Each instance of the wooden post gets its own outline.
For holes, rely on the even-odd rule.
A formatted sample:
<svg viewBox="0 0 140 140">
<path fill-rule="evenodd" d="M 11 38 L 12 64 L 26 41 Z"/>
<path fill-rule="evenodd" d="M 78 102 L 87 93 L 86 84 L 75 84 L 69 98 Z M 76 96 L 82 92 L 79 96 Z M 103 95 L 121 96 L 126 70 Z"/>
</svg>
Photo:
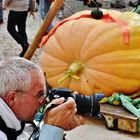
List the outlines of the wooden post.
<svg viewBox="0 0 140 140">
<path fill-rule="evenodd" d="M 43 36 L 45 35 L 48 28 L 56 15 L 58 10 L 60 9 L 63 4 L 64 0 L 55 0 L 53 3 L 53 4 L 50 9 L 42 24 L 34 38 L 32 42 L 31 43 L 31 44 L 25 54 L 24 57 L 25 58 L 30 60 L 32 57 L 35 51 L 39 46 L 39 44 Z"/>
</svg>

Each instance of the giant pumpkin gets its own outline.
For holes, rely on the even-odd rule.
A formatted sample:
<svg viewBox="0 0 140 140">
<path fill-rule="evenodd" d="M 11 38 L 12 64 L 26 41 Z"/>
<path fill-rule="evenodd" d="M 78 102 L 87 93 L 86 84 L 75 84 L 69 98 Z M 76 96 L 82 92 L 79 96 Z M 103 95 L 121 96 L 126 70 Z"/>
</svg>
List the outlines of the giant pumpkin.
<svg viewBox="0 0 140 140">
<path fill-rule="evenodd" d="M 95 92 L 104 92 L 106 96 L 110 95 L 114 92 L 121 92 L 127 94 L 132 94 L 132 93 L 140 90 L 140 15 L 130 12 L 120 12 L 113 10 L 103 10 L 103 17 L 100 19 L 95 19 L 91 17 L 91 10 L 85 10 L 87 11 L 82 11 L 75 14 L 61 22 L 43 39 L 42 43 L 46 43 L 43 51 L 41 57 L 40 63 L 43 70 L 45 74 L 46 79 L 51 87 L 60 87 L 69 88 L 75 91 L 75 90 L 86 95 L 90 95 Z"/>
</svg>

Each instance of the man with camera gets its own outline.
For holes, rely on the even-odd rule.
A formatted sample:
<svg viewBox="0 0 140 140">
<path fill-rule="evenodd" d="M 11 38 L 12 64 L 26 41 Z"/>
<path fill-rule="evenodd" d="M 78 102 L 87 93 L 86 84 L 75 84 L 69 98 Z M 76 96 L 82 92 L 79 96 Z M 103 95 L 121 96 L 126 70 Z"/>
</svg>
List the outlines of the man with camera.
<svg viewBox="0 0 140 140">
<path fill-rule="evenodd" d="M 46 91 L 46 86 L 44 76 L 42 71 L 37 65 L 30 61 L 23 58 L 18 57 L 14 57 L 9 59 L 1 61 L 0 64 L 0 121 L 0 140 L 20 140 L 24 138 L 23 134 L 24 130 L 25 122 L 33 121 L 35 115 L 38 111 L 39 108 L 42 104 L 45 97 Z M 45 112 L 44 119 L 44 123 L 41 130 L 39 132 L 39 140 L 63 140 L 63 134 L 64 130 L 70 130 L 84 123 L 84 119 L 80 116 L 76 114 L 77 111 L 75 102 L 73 98 L 69 97 L 65 103 L 63 97 L 53 100 L 53 104 L 59 105 Z"/>
</svg>

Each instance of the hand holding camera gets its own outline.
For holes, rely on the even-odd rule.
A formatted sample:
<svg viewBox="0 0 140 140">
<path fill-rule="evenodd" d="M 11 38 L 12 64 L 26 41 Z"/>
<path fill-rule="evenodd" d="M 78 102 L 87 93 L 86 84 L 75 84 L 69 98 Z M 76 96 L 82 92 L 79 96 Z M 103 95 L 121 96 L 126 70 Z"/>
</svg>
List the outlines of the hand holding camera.
<svg viewBox="0 0 140 140">
<path fill-rule="evenodd" d="M 82 124 L 84 124 L 84 120 L 83 117 L 80 116 L 76 114 L 77 111 L 76 104 L 73 98 L 69 97 L 67 101 L 64 102 L 64 98 L 63 97 L 56 99 L 52 101 L 52 104 L 58 105 L 57 106 L 53 108 L 46 112 L 45 116 L 44 117 L 44 123 L 56 126 L 64 129 L 65 131 L 70 130 Z"/>
<path fill-rule="evenodd" d="M 100 113 L 100 109 L 99 102 L 104 96 L 104 94 L 100 93 L 95 93 L 89 96 L 84 95 L 80 94 L 73 94 L 73 93 L 70 89 L 64 88 L 55 88 L 57 89 L 52 89 L 48 90 L 47 95 L 47 100 L 46 107 L 47 105 L 48 102 L 50 106 L 45 108 L 43 112 L 44 116 L 44 123 L 56 126 L 64 129 L 65 130 L 70 130 L 82 124 L 84 124 L 84 120 L 82 116 L 80 115 L 88 114 L 92 116 L 92 117 L 96 116 Z"/>
<path fill-rule="evenodd" d="M 89 96 L 88 96 L 81 94 L 73 94 L 73 93 L 70 89 L 64 88 L 58 88 L 54 89 L 48 90 L 48 98 L 49 102 L 50 102 L 55 99 L 61 98 L 62 97 L 67 101 L 69 97 L 72 97 L 75 101 L 77 109 L 77 114 L 83 115 L 84 114 L 89 114 L 94 117 L 98 115 L 100 111 L 99 101 L 104 97 L 104 94 L 102 93 L 95 93 Z M 55 107 L 57 105 L 55 105 L 53 103 L 51 108 Z"/>
</svg>

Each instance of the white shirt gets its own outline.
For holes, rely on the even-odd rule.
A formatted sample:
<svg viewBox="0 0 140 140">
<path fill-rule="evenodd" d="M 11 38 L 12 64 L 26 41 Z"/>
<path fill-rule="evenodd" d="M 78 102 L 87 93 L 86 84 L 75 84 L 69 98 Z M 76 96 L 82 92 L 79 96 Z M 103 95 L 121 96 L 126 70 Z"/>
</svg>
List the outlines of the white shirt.
<svg viewBox="0 0 140 140">
<path fill-rule="evenodd" d="M 19 121 L 15 115 L 6 103 L 0 98 L 0 115 L 5 122 L 7 126 L 7 127 L 17 130 L 17 131 L 21 129 L 21 121 Z M 63 140 L 63 134 L 64 130 L 60 128 L 53 126 L 45 124 L 43 124 L 42 129 L 40 131 L 40 135 L 39 140 Z M 28 131 L 25 129 L 26 131 L 22 131 L 24 132 L 19 136 L 18 135 L 17 140 L 28 140 L 29 137 L 31 133 L 27 132 Z M 1 131 L 0 132 L 0 140 L 8 140 L 6 134 Z"/>
</svg>

